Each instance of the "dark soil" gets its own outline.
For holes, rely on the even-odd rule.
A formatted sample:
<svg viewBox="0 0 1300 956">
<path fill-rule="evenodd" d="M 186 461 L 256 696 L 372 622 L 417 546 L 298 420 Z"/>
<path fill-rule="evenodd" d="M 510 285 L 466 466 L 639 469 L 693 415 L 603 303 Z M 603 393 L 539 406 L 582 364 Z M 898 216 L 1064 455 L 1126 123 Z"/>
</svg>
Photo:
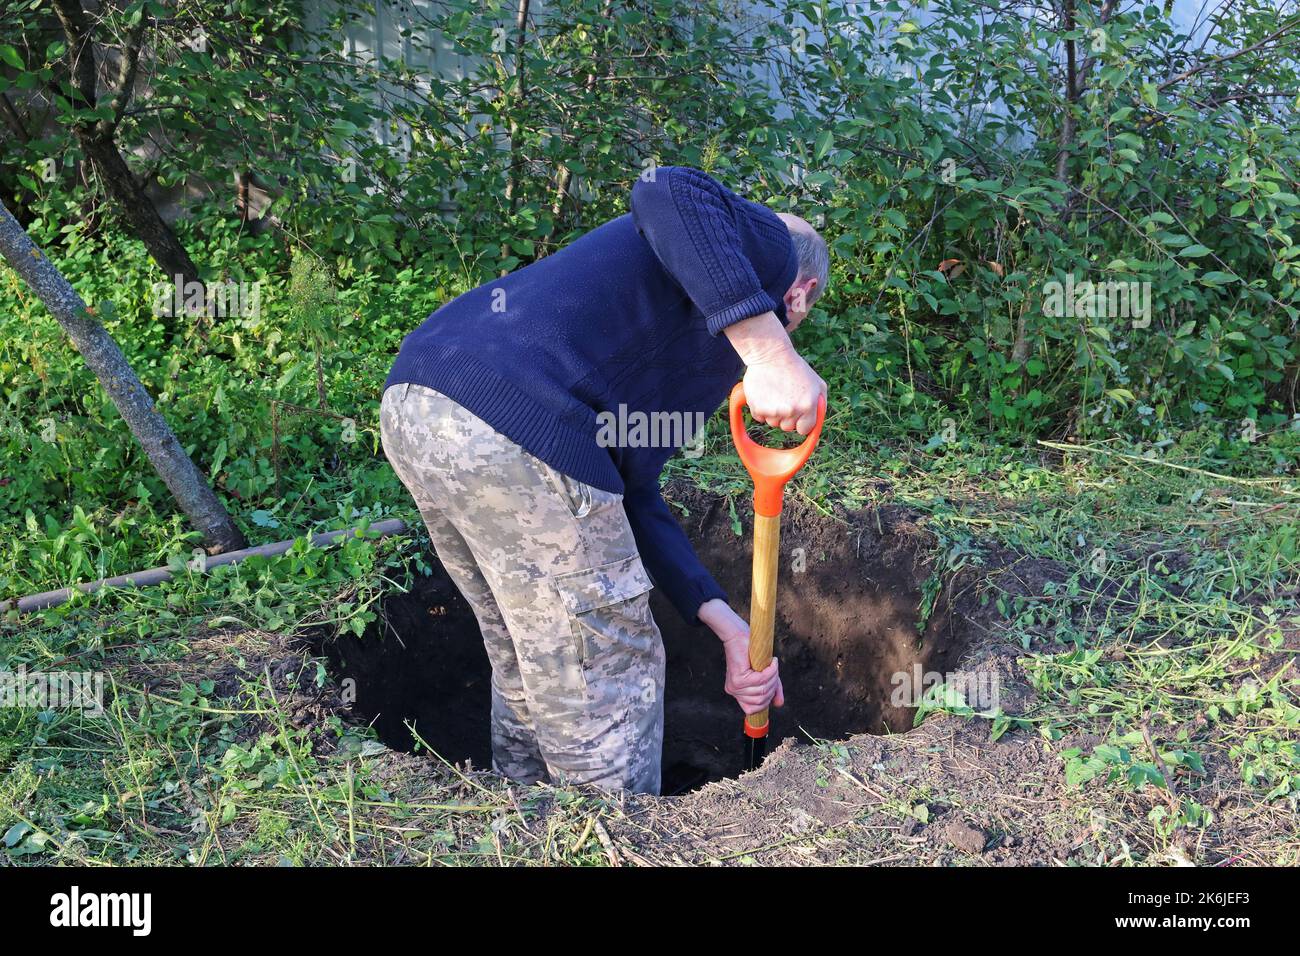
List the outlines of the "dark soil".
<svg viewBox="0 0 1300 956">
<path fill-rule="evenodd" d="M 972 600 L 969 577 L 946 580 L 922 633 L 917 628 L 923 588 L 932 571 L 935 542 L 904 508 L 825 515 L 789 504 L 783 517 L 776 646 L 787 706 L 772 713 L 772 746 L 786 737 L 838 739 L 855 734 L 905 731 L 912 726 L 913 708 L 893 701 L 901 674 L 951 671 L 976 635 L 964 612 Z M 490 669 L 472 613 L 431 555 L 434 575 L 417 581 L 409 593 L 390 595 L 382 601 L 380 620 L 360 638 L 348 635 L 325 642 L 323 650 L 355 718 L 373 724 L 381 740 L 397 750 L 411 750 L 415 744 L 407 723 L 444 759 L 489 767 L 488 713 Z M 664 760 L 664 793 L 679 793 L 741 772 L 742 713 L 723 689 L 724 671 L 721 650 L 709 630 L 684 624 L 663 598 L 653 595 L 652 606 L 663 635 L 668 663 Z M 705 565 L 711 569 L 742 615 L 747 615 L 750 588 L 751 530 L 747 503 L 742 504 L 742 535 L 735 534 L 727 500 L 686 487 L 672 493 L 680 518 Z"/>
</svg>

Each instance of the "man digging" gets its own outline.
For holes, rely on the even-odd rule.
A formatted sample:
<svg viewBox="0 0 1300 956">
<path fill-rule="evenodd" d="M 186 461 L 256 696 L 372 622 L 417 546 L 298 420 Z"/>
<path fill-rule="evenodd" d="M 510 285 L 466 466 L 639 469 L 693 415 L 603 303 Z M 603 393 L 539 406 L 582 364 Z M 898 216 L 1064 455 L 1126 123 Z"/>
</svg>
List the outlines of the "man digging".
<svg viewBox="0 0 1300 956">
<path fill-rule="evenodd" d="M 385 386 L 381 409 L 382 445 L 399 478 L 413 495 L 442 564 L 475 613 L 492 667 L 491 735 L 494 770 L 521 782 L 587 783 L 656 794 L 660 788 L 665 663 L 660 634 L 649 608 L 648 590 L 659 586 L 687 621 L 703 623 L 722 641 L 727 688 L 746 714 L 783 702 L 777 661 L 759 673 L 748 666 L 749 630 L 698 558 L 659 493 L 659 477 L 675 443 L 631 440 L 645 430 L 601 428 L 613 418 L 700 420 L 716 409 L 741 375 L 753 419 L 805 435 L 813 428 L 826 385 L 794 349 L 789 337 L 826 285 L 826 244 L 806 221 L 742 199 L 696 169 L 666 166 L 646 173 L 631 190 L 631 212 L 596 228 L 553 255 L 460 296 L 440 308 L 405 339 Z"/>
</svg>

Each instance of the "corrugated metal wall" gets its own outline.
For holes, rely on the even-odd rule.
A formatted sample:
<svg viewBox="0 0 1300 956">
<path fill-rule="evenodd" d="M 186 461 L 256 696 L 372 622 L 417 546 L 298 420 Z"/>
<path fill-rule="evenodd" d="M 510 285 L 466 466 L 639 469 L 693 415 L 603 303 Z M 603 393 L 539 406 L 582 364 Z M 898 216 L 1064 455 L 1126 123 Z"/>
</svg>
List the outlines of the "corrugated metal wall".
<svg viewBox="0 0 1300 956">
<path fill-rule="evenodd" d="M 363 13 L 343 30 L 338 42 L 344 53 L 363 61 L 377 63 L 383 60 L 400 62 L 420 75 L 462 78 L 466 67 L 464 59 L 455 53 L 442 35 L 429 26 L 429 18 L 435 4 L 429 0 L 373 0 L 373 13 Z M 409 131 L 395 123 L 387 123 L 375 128 L 376 138 L 385 145 L 409 149 Z M 308 28 L 318 32 L 335 8 L 331 0 L 306 0 Z M 410 95 L 407 91 L 390 88 L 385 95 L 397 97 Z M 427 83 L 420 83 L 416 85 L 427 92 Z"/>
<path fill-rule="evenodd" d="M 342 49 L 350 55 L 373 61 L 384 59 L 398 61 L 422 73 L 461 77 L 468 64 L 452 51 L 450 45 L 428 25 L 428 13 L 435 4 L 429 0 L 373 0 L 374 12 L 365 14 L 345 28 L 339 42 Z M 1167 17 L 1179 28 L 1191 31 L 1199 42 L 1208 30 L 1210 18 L 1220 6 L 1219 0 L 1173 0 Z M 912 19 L 924 24 L 932 21 L 936 15 L 925 0 L 916 0 L 911 4 L 902 3 L 903 11 L 890 19 Z M 771 16 L 771 7 L 749 0 L 736 0 L 735 8 L 741 19 L 750 21 Z M 386 145 L 406 146 L 408 133 L 390 122 L 374 130 L 377 138 Z M 318 29 L 332 0 L 306 0 L 309 25 Z M 970 104 L 974 112 L 1000 112 L 1000 103 Z M 539 0 L 531 0 L 530 16 L 543 16 L 546 5 Z M 754 82 L 765 83 L 775 93 L 775 77 L 757 76 Z M 1279 9 L 1296 7 L 1296 0 L 1275 0 Z M 1041 4 L 1024 4 L 1021 10 L 1041 9 Z M 508 27 L 514 18 L 511 14 L 503 25 Z M 888 61 L 882 61 L 882 67 L 889 67 Z M 403 95 L 394 90 L 389 95 Z"/>
</svg>

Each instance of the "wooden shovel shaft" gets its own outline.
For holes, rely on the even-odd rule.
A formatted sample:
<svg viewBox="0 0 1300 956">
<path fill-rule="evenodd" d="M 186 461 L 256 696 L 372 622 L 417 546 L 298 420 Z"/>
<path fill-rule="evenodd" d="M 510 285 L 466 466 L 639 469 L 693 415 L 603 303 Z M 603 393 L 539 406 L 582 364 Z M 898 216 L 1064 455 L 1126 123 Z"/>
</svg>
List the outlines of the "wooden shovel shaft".
<svg viewBox="0 0 1300 956">
<path fill-rule="evenodd" d="M 819 398 L 816 423 L 801 444 L 794 448 L 769 448 L 758 444 L 747 433 L 744 421 L 745 394 L 743 383 L 737 383 L 729 398 L 729 420 L 732 436 L 738 455 L 754 482 L 754 540 L 751 600 L 749 659 L 751 668 L 758 671 L 766 669 L 772 662 L 780 536 L 780 516 L 785 485 L 804 465 L 817 446 L 826 414 L 826 400 L 824 395 Z M 768 731 L 768 713 L 766 709 L 745 717 L 746 769 L 755 769 L 762 760 Z"/>
<path fill-rule="evenodd" d="M 749 651 L 750 665 L 756 672 L 767 668 L 772 661 L 780 539 L 780 515 L 768 516 L 756 514 L 754 524 L 754 540 L 750 622 L 750 638 Z M 747 731 L 752 736 L 759 736 L 765 732 L 768 722 L 768 709 L 746 716 Z"/>
</svg>

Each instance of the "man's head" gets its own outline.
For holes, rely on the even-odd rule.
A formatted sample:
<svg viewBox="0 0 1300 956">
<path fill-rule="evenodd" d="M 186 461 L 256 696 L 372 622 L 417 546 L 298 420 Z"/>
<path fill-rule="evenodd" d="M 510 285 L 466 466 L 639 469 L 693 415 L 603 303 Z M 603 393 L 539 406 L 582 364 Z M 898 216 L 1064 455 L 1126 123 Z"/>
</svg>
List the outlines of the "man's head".
<svg viewBox="0 0 1300 956">
<path fill-rule="evenodd" d="M 825 288 L 827 282 L 829 262 L 827 247 L 824 240 L 806 220 L 790 213 L 777 213 L 790 231 L 798 259 L 798 272 L 794 282 L 784 296 L 787 315 L 787 331 L 792 333 L 803 320 Z"/>
</svg>

